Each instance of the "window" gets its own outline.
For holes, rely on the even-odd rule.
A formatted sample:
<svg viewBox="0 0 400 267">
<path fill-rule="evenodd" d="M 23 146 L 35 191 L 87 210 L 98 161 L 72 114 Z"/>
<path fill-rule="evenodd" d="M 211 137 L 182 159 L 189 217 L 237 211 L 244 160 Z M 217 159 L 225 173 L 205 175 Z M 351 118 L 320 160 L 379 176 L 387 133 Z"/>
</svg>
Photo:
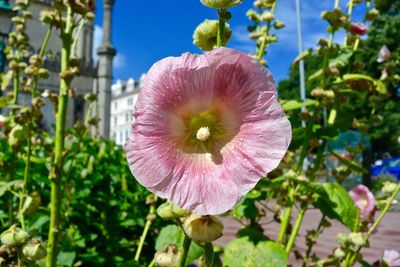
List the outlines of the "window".
<svg viewBox="0 0 400 267">
<path fill-rule="evenodd" d="M 132 99 L 131 97 L 127 99 L 128 105 L 129 106 L 133 105 L 133 97 Z"/>
<path fill-rule="evenodd" d="M 114 102 L 114 108 L 116 111 L 118 107 L 117 102 Z"/>
<path fill-rule="evenodd" d="M 114 125 L 117 125 L 117 116 L 115 116 L 114 119 Z"/>
<path fill-rule="evenodd" d="M 129 113 L 126 113 L 125 117 L 125 121 L 128 122 L 130 121 L 130 118 Z"/>
</svg>

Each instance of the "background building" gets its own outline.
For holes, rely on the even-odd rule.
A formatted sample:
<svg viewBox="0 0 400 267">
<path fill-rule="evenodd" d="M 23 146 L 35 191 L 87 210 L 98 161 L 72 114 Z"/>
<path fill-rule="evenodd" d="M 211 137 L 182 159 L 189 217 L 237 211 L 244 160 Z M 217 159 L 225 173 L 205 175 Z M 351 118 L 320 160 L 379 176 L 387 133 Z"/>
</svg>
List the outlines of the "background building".
<svg viewBox="0 0 400 267">
<path fill-rule="evenodd" d="M 132 114 L 136 103 L 139 92 L 141 88 L 144 76 L 143 74 L 139 80 L 129 79 L 126 81 L 119 80 L 114 84 L 112 86 L 112 90 L 110 131 L 110 137 L 118 144 L 122 146 L 129 137 L 131 133 L 131 125 L 134 119 Z"/>
<path fill-rule="evenodd" d="M 101 45 L 97 50 L 99 61 L 97 64 L 93 61 L 93 47 L 94 29 L 93 22 L 87 22 L 82 29 L 77 45 L 77 57 L 81 59 L 80 66 L 80 75 L 74 79 L 71 86 L 76 92 L 76 98 L 70 98 L 68 103 L 67 126 L 70 127 L 76 122 L 84 119 L 87 111 L 88 105 L 84 98 L 85 93 L 93 92 L 98 95 L 97 107 L 98 115 L 100 119 L 99 132 L 102 137 L 109 138 L 109 119 L 112 72 L 112 61 L 116 51 L 111 43 L 111 31 L 112 9 L 114 4 L 114 0 L 103 0 L 103 37 Z M 60 80 L 59 76 L 61 55 L 61 42 L 58 31 L 53 30 L 48 43 L 47 50 L 49 52 L 44 59 L 44 67 L 48 69 L 50 73 L 49 79 L 39 81 L 38 87 L 39 91 L 43 91 L 47 89 L 58 93 Z M 30 2 L 29 11 L 32 12 L 32 18 L 26 24 L 26 31 L 30 39 L 29 42 L 32 54 L 37 54 L 41 47 L 47 31 L 48 26 L 43 24 L 39 19 L 41 10 L 51 9 L 52 0 L 36 0 Z M 11 18 L 16 14 L 12 9 L 15 5 L 15 0 L 0 0 L 0 60 L 3 66 L 7 66 L 2 49 L 7 42 L 7 36 L 14 26 L 11 22 Z M 55 121 L 54 111 L 52 104 L 48 101 L 43 108 L 43 127 L 48 131 L 52 132 Z M 21 92 L 19 99 L 19 103 L 30 104 L 30 94 Z M 0 69 L 0 74 L 3 70 L 4 69 Z"/>
</svg>

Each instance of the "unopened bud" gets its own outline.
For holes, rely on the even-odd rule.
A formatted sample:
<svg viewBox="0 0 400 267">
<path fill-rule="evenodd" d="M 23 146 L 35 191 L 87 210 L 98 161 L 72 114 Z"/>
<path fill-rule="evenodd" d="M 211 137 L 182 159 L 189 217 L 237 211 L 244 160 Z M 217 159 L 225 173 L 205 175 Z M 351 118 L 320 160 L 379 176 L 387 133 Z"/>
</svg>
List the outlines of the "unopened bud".
<svg viewBox="0 0 400 267">
<path fill-rule="evenodd" d="M 385 194 L 390 194 L 392 193 L 396 190 L 397 186 L 397 184 L 392 182 L 385 182 L 383 188 L 382 187 L 382 192 L 387 193 Z"/>
<path fill-rule="evenodd" d="M 209 215 L 202 216 L 194 214 L 192 214 L 184 220 L 183 224 L 183 228 L 186 234 L 194 241 L 198 243 L 202 243 L 211 242 L 221 237 L 222 233 L 224 227 L 222 223 L 217 217 Z"/>
<path fill-rule="evenodd" d="M 166 220 L 170 220 L 180 218 L 186 216 L 187 216 L 191 213 L 189 211 L 182 209 L 175 204 L 170 202 L 166 202 L 159 206 L 159 207 L 157 210 L 157 214 L 162 218 Z"/>
<path fill-rule="evenodd" d="M 14 225 L 12 226 L 1 234 L 0 237 L 2 243 L 7 245 L 14 246 L 18 246 L 24 243 L 28 240 L 29 236 L 26 232 L 19 228 Z"/>
<path fill-rule="evenodd" d="M 240 0 L 200 0 L 202 4 L 210 8 L 223 9 L 227 9 L 238 5 L 242 3 L 244 1 Z"/>
<path fill-rule="evenodd" d="M 259 14 L 255 13 L 257 12 L 255 11 L 251 9 L 247 11 L 246 16 L 250 19 L 248 20 L 255 21 L 259 21 L 260 19 L 260 18 Z"/>
<path fill-rule="evenodd" d="M 363 237 L 361 233 L 350 233 L 348 236 L 348 238 L 349 242 L 350 242 L 356 246 L 360 246 L 364 245 L 365 242 L 364 241 Z"/>
<path fill-rule="evenodd" d="M 156 266 L 163 267 L 173 267 L 178 266 L 179 258 L 179 251 L 176 245 L 174 244 L 170 244 L 165 248 L 157 252 L 154 257 L 155 263 Z"/>
<path fill-rule="evenodd" d="M 274 15 L 270 12 L 268 11 L 266 11 L 262 13 L 261 17 L 262 21 L 266 22 L 270 22 L 274 19 Z"/>
<path fill-rule="evenodd" d="M 340 259 L 343 258 L 345 256 L 345 252 L 340 248 L 336 248 L 334 252 L 335 259 L 336 258 Z"/>
<path fill-rule="evenodd" d="M 275 29 L 280 29 L 285 27 L 285 24 L 282 22 L 278 20 L 276 21 L 275 21 L 274 25 Z"/>
<path fill-rule="evenodd" d="M 46 255 L 46 250 L 39 240 L 34 240 L 30 241 L 25 244 L 24 245 L 22 249 L 23 254 L 28 260 L 35 261 L 43 259 Z"/>
<path fill-rule="evenodd" d="M 219 22 L 216 20 L 207 20 L 207 19 L 201 23 L 195 30 L 195 31 L 193 35 L 193 44 L 197 46 L 201 49 L 205 51 L 209 51 L 213 49 L 217 44 L 216 41 L 217 41 L 218 29 Z M 229 26 L 229 24 L 225 23 L 225 31 L 224 46 L 228 42 L 231 36 L 232 32 Z"/>
</svg>

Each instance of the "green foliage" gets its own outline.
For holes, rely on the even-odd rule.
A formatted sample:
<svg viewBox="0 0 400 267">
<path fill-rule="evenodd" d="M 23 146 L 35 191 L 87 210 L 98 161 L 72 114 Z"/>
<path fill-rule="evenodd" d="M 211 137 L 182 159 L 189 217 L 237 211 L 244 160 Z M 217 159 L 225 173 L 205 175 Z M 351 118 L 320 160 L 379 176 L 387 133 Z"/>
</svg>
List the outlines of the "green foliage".
<svg viewBox="0 0 400 267">
<path fill-rule="evenodd" d="M 270 241 L 261 241 L 255 244 L 247 237 L 243 237 L 232 241 L 227 245 L 224 256 L 223 260 L 224 266 L 233 267 L 247 266 L 262 267 L 282 267 L 287 266 L 288 255 L 282 247 L 274 242 Z"/>
<path fill-rule="evenodd" d="M 339 220 L 341 222 L 350 229 L 352 230 L 357 222 L 357 218 L 359 210 L 355 205 L 353 201 L 346 190 L 340 185 L 336 183 L 314 183 L 310 185 L 312 189 L 316 192 L 318 196 L 315 202 L 313 203 L 315 207 L 319 208 L 322 212 L 324 214 L 330 218 Z"/>
</svg>

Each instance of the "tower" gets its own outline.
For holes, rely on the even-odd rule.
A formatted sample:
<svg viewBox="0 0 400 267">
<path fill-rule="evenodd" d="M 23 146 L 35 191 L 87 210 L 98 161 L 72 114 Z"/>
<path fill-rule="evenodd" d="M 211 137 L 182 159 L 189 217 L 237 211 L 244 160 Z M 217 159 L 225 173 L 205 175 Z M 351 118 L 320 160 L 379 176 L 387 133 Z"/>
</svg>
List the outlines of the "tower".
<svg viewBox="0 0 400 267">
<path fill-rule="evenodd" d="M 100 46 L 97 50 L 98 58 L 97 91 L 97 103 L 99 122 L 99 132 L 100 136 L 109 140 L 110 118 L 111 89 L 112 79 L 112 68 L 113 58 L 116 54 L 116 51 L 111 43 L 111 31 L 112 13 L 112 9 L 114 4 L 114 0 L 103 0 L 103 37 L 102 42 Z"/>
</svg>

